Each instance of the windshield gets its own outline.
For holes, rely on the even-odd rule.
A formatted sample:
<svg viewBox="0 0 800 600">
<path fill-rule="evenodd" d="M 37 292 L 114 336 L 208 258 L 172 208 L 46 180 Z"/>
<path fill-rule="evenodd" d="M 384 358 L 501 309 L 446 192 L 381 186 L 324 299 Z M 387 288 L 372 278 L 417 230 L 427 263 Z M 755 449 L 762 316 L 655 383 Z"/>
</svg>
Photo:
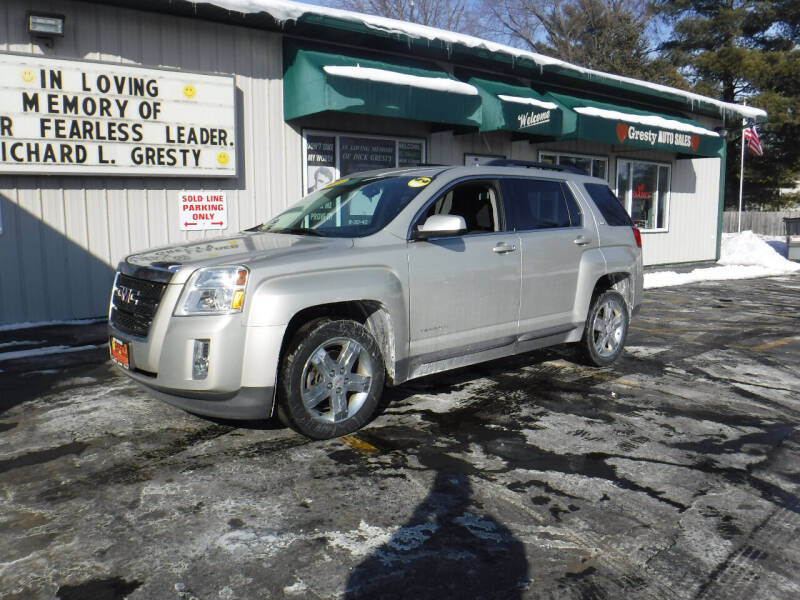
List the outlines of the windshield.
<svg viewBox="0 0 800 600">
<path fill-rule="evenodd" d="M 265 231 L 339 237 L 363 237 L 374 233 L 385 227 L 432 179 L 428 177 L 404 176 L 358 177 L 336 181 L 324 188 L 307 196 L 280 214 L 254 229 L 258 231 Z"/>
</svg>

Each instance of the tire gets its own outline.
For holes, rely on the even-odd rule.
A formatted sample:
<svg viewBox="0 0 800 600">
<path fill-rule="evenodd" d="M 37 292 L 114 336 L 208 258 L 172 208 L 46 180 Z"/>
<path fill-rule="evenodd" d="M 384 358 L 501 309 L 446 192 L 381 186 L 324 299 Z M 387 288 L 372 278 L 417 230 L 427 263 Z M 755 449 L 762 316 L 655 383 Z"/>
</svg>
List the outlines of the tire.
<svg viewBox="0 0 800 600">
<path fill-rule="evenodd" d="M 327 439 L 351 433 L 368 423 L 376 413 L 383 390 L 385 367 L 380 350 L 374 338 L 365 327 L 354 321 L 321 319 L 309 323 L 299 329 L 289 344 L 281 362 L 279 378 L 278 416 L 288 426 L 312 439 Z"/>
<path fill-rule="evenodd" d="M 623 352 L 629 326 L 629 314 L 626 303 L 622 295 L 615 291 L 609 290 L 597 296 L 594 300 L 589 311 L 583 335 L 578 345 L 578 355 L 582 362 L 594 366 L 607 366 L 615 362 Z"/>
</svg>

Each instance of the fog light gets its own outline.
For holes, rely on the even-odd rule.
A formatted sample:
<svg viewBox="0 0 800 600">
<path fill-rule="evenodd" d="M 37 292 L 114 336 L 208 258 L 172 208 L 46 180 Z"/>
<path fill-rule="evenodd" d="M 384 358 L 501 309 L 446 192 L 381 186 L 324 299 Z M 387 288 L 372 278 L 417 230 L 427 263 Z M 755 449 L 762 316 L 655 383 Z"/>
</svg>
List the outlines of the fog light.
<svg viewBox="0 0 800 600">
<path fill-rule="evenodd" d="M 206 378 L 208 374 L 208 360 L 210 344 L 210 340 L 206 339 L 198 339 L 194 341 L 192 365 L 192 379 L 197 380 L 201 380 Z"/>
</svg>

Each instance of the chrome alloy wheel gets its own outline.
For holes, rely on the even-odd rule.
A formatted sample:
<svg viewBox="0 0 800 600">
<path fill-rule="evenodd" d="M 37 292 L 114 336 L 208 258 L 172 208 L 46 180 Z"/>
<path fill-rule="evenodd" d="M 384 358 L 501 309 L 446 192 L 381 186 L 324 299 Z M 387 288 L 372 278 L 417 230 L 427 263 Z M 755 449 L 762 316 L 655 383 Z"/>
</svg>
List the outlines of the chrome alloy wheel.
<svg viewBox="0 0 800 600">
<path fill-rule="evenodd" d="M 359 342 L 349 338 L 334 338 L 324 342 L 313 351 L 303 367 L 301 386 L 301 396 L 303 403 L 314 418 L 328 422 L 338 423 L 346 420 L 356 414 L 367 399 L 372 385 L 374 370 L 373 362 L 368 352 Z"/>
<path fill-rule="evenodd" d="M 625 336 L 626 322 L 625 311 L 617 298 L 610 298 L 597 309 L 592 326 L 592 343 L 597 354 L 603 358 L 611 357 L 617 352 Z"/>
</svg>

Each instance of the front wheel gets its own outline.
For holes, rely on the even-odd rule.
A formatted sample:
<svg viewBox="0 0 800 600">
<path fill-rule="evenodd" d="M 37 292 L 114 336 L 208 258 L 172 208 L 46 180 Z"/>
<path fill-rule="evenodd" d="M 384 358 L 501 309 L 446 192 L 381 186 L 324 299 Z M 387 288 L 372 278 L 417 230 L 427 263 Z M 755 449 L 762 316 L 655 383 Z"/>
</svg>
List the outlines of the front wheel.
<svg viewBox="0 0 800 600">
<path fill-rule="evenodd" d="M 579 357 L 588 364 L 595 366 L 607 366 L 616 361 L 622 353 L 627 335 L 629 323 L 629 314 L 625 300 L 617 291 L 609 290 L 596 297 L 589 311 L 583 336 L 578 345 Z"/>
<path fill-rule="evenodd" d="M 333 321 L 322 319 L 308 324 L 300 329 L 289 344 L 281 364 L 278 413 L 282 421 L 297 431 L 313 439 L 327 439 L 351 433 L 366 424 L 375 414 L 382 394 L 384 381 L 384 364 L 380 350 L 373 337 L 366 328 L 354 321 L 344 320 Z"/>
</svg>

